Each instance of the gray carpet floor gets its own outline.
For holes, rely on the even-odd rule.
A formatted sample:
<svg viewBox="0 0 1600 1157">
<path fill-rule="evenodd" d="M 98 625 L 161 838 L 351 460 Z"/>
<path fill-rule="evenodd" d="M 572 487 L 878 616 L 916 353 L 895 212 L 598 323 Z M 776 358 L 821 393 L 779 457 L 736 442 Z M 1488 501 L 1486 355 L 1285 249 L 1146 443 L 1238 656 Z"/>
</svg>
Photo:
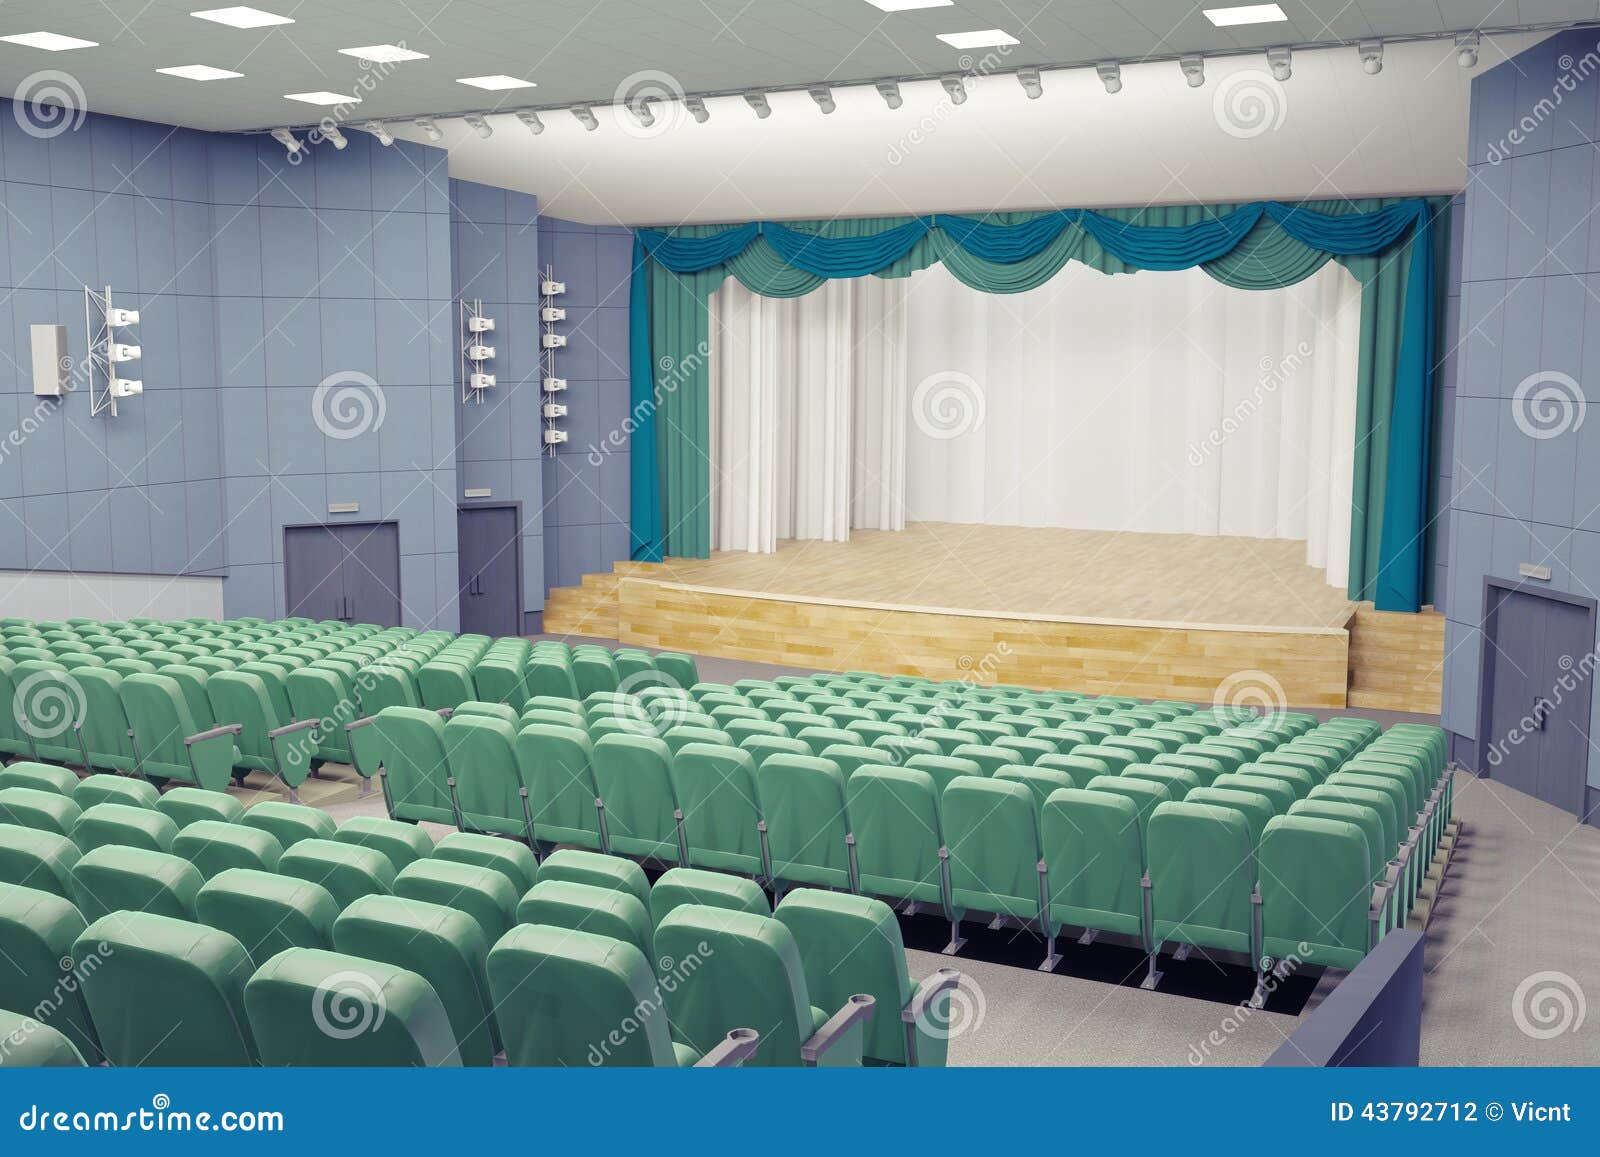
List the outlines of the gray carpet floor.
<svg viewBox="0 0 1600 1157">
<path fill-rule="evenodd" d="M 1587 998 L 1600 999 L 1600 828 L 1580 825 L 1569 815 L 1494 782 L 1461 774 L 1456 787 L 1456 814 L 1465 821 L 1464 834 L 1427 932 L 1422 1062 L 1429 1065 L 1600 1065 L 1600 1010 L 1589 1016 Z M 1211 1001 L 917 951 L 907 951 L 909 967 L 915 979 L 952 964 L 964 973 L 955 1001 L 948 1062 L 953 1065 L 1258 1065 L 1271 1055 L 1343 974 L 1328 972 L 1299 1016 L 1244 1009 Z M 783 667 L 706 657 L 697 660 L 703 680 L 721 682 L 802 672 Z M 384 811 L 377 795 L 329 809 L 337 819 Z M 1405 719 L 1437 723 L 1436 717 L 1352 711 L 1388 724 Z"/>
</svg>

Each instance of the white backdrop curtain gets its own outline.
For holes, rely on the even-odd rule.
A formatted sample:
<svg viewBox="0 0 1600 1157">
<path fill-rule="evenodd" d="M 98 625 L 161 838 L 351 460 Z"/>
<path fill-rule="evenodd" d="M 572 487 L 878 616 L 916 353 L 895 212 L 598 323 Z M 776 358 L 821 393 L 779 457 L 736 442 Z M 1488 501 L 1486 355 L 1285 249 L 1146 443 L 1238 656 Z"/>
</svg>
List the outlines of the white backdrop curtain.
<svg viewBox="0 0 1600 1157">
<path fill-rule="evenodd" d="M 779 539 L 848 540 L 850 528 L 903 529 L 906 419 L 904 282 L 870 278 L 828 281 L 811 294 L 791 299 L 763 298 L 729 277 L 711 297 L 710 418 L 712 455 L 712 549 L 772 552 Z"/>
<path fill-rule="evenodd" d="M 905 488 L 908 520 L 1278 538 L 1305 540 L 1307 563 L 1326 570 L 1330 585 L 1346 585 L 1361 287 L 1342 267 L 1330 262 L 1314 276 L 1285 290 L 1249 291 L 1225 287 L 1197 269 L 1111 277 L 1073 262 L 1037 290 L 1015 295 L 980 294 L 935 265 L 912 276 L 906 299 L 910 423 Z"/>
</svg>

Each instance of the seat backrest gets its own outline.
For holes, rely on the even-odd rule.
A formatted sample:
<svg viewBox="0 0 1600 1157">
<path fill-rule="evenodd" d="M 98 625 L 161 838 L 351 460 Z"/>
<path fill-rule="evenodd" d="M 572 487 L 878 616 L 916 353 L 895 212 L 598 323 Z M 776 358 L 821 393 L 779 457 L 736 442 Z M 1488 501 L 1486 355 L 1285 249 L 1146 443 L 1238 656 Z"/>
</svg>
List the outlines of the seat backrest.
<svg viewBox="0 0 1600 1157">
<path fill-rule="evenodd" d="M 182 827 L 174 839 L 171 852 L 191 862 L 205 879 L 209 879 L 230 868 L 251 868 L 269 872 L 275 870 L 282 851 L 281 845 L 273 835 L 266 831 L 238 823 L 212 819 L 194 820 Z"/>
<path fill-rule="evenodd" d="M 1232 809 L 1201 803 L 1171 801 L 1159 805 L 1151 818 L 1148 833 L 1149 874 L 1152 886 L 1153 931 L 1156 942 L 1171 940 L 1254 955 L 1252 894 L 1257 878 L 1255 849 L 1245 818 Z"/>
<path fill-rule="evenodd" d="M 746 1063 L 751 1066 L 799 1065 L 801 1046 L 814 1030 L 815 1018 L 798 947 L 790 930 L 775 918 L 697 905 L 683 905 L 668 913 L 656 930 L 656 951 L 674 962 L 673 985 L 667 997 L 673 1027 L 678 1037 L 703 1054 L 733 1029 L 760 1025 L 761 1041 L 755 1053 Z"/>
<path fill-rule="evenodd" d="M 384 707 L 377 715 L 376 724 L 386 777 L 385 783 L 395 818 L 455 823 L 447 782 L 450 765 L 444 735 L 444 722 L 435 711 L 418 707 Z"/>
<path fill-rule="evenodd" d="M 786 894 L 773 915 L 790 930 L 798 947 L 811 1001 L 828 1011 L 843 1007 L 853 994 L 866 993 L 876 998 L 879 1012 L 866 1024 L 864 1056 L 887 1063 L 907 1064 L 905 1026 L 897 1014 L 912 996 L 900 926 L 892 909 L 880 899 L 800 887 Z M 922 1056 L 921 1063 L 928 1064 L 931 1058 Z"/>
<path fill-rule="evenodd" d="M 19 761 L 0 768 L 0 788 L 22 787 L 51 792 L 70 798 L 78 782 L 77 776 L 67 769 L 53 765 L 28 761 Z"/>
<path fill-rule="evenodd" d="M 0 1068 L 30 1068 L 83 1067 L 86 1063 L 83 1054 L 66 1035 L 31 1017 L 0 1009 Z"/>
<path fill-rule="evenodd" d="M 156 802 L 156 810 L 169 817 L 181 832 L 189 824 L 203 820 L 220 821 L 227 824 L 237 824 L 244 811 L 242 802 L 224 792 L 217 792 L 191 787 L 175 787 L 164 792 Z"/>
<path fill-rule="evenodd" d="M 1263 794 L 1246 788 L 1210 787 L 1191 790 L 1185 797 L 1185 801 L 1230 808 L 1240 814 L 1245 820 L 1250 831 L 1253 846 L 1257 846 L 1268 822 L 1278 813 L 1273 801 Z"/>
<path fill-rule="evenodd" d="M 331 929 L 340 907 L 322 884 L 272 872 L 246 868 L 230 868 L 218 873 L 199 888 L 195 901 L 196 920 L 229 933 L 243 945 L 251 959 L 259 965 L 289 947 L 331 947 Z"/>
<path fill-rule="evenodd" d="M 1097 776 L 1082 786 L 1092 790 L 1105 791 L 1122 795 L 1134 802 L 1139 812 L 1141 827 L 1147 830 L 1149 820 L 1158 804 L 1172 799 L 1168 786 L 1150 781 L 1124 777 L 1119 774 L 1107 776 Z"/>
<path fill-rule="evenodd" d="M 154 808 L 158 797 L 156 788 L 147 781 L 109 774 L 95 774 L 80 780 L 72 790 L 72 799 L 83 811 L 102 803 L 115 803 L 133 807 Z"/>
<path fill-rule="evenodd" d="M 129 724 L 120 695 L 121 676 L 110 670 L 88 668 L 76 671 L 74 677 L 84 696 L 85 709 L 80 735 L 91 762 L 97 766 L 114 766 L 124 770 L 132 770 L 132 750 L 128 736 Z"/>
<path fill-rule="evenodd" d="M 458 1067 L 461 1062 L 447 1010 L 427 980 L 413 972 L 384 962 L 312 948 L 295 948 L 280 953 L 260 967 L 245 986 L 244 1003 L 261 1048 L 262 1065 L 301 1067 Z"/>
<path fill-rule="evenodd" d="M 189 763 L 183 740 L 203 730 L 193 717 L 181 686 L 173 676 L 160 674 L 135 674 L 121 679 L 119 691 L 141 758 L 154 765 L 187 767 Z M 215 718 L 214 711 L 208 703 L 207 711 Z"/>
<path fill-rule="evenodd" d="M 442 736 L 449 770 L 456 780 L 458 805 L 468 826 L 510 834 L 525 832 L 526 823 L 521 792 L 524 786 L 522 771 L 515 750 L 516 733 L 513 724 L 501 717 L 457 712 L 443 725 Z"/>
<path fill-rule="evenodd" d="M 432 838 L 421 826 L 375 816 L 356 816 L 347 820 L 337 828 L 333 838 L 337 841 L 373 849 L 383 854 L 397 873 L 419 860 L 427 859 L 431 854 L 434 846 Z"/>
<path fill-rule="evenodd" d="M 71 871 L 81 856 L 75 844 L 65 835 L 0 823 L 0 885 L 31 887 L 46 891 L 66 899 L 71 899 Z"/>
<path fill-rule="evenodd" d="M 285 850 L 278 863 L 278 872 L 324 885 L 342 909 L 366 894 L 391 894 L 396 873 L 388 857 L 373 849 L 326 839 L 301 840 Z"/>
<path fill-rule="evenodd" d="M 529 792 L 536 836 L 541 841 L 556 843 L 577 843 L 590 848 L 599 848 L 599 818 L 595 804 L 597 793 L 592 768 L 592 747 L 588 736 L 580 727 L 550 724 L 527 724 L 518 731 L 514 748 Z"/>
<path fill-rule="evenodd" d="M 87 850 L 72 868 L 69 885 L 74 902 L 88 920 L 123 910 L 145 911 L 182 919 L 193 919 L 195 900 L 203 881 L 197 869 L 186 860 L 173 854 L 127 846 L 109 845 Z"/>
<path fill-rule="evenodd" d="M 538 878 L 538 866 L 531 848 L 518 842 L 475 833 L 454 832 L 447 835 L 436 844 L 432 859 L 437 862 L 458 863 L 497 871 L 506 879 L 515 896 L 521 896 Z"/>
<path fill-rule="evenodd" d="M 1 1005 L 65 1035 L 82 1055 L 97 1064 L 101 1057 L 98 1038 L 81 993 L 80 971 L 98 968 L 99 955 L 79 961 L 75 956 L 75 944 L 87 925 L 74 905 L 55 893 L 28 886 L 4 886 L 0 888 L 0 999 Z M 6 1041 L 0 1039 L 0 1066 L 5 1064 Z"/>
<path fill-rule="evenodd" d="M 624 854 L 653 856 L 677 862 L 678 848 L 674 810 L 677 806 L 670 775 L 671 754 L 665 742 L 654 736 L 609 734 L 593 741 L 592 764 L 597 793 L 605 804 L 609 839 L 614 850 Z"/>
<path fill-rule="evenodd" d="M 493 1029 L 494 1019 L 485 970 L 490 942 L 477 922 L 465 913 L 439 904 L 392 896 L 368 895 L 351 903 L 335 920 L 333 929 L 334 949 L 362 959 L 380 961 L 415 973 L 427 981 L 445 1007 L 463 1066 L 488 1067 L 498 1049 Z"/>
<path fill-rule="evenodd" d="M 486 972 L 509 1066 L 672 1066 L 676 1063 L 661 991 L 650 961 L 635 945 L 591 931 L 522 924 L 503 937 L 489 952 Z M 635 1031 L 617 1031 L 625 1023 Z"/>
<path fill-rule="evenodd" d="M 69 835 L 84 853 L 106 845 L 118 845 L 163 852 L 170 850 L 178 827 L 169 817 L 154 809 L 115 803 L 101 803 L 87 809 L 74 821 Z M 26 789 L 8 789 L 15 794 Z"/>
<path fill-rule="evenodd" d="M 739 748 L 707 743 L 690 743 L 676 752 L 670 768 L 677 803 L 684 815 L 683 825 L 691 864 L 717 869 L 752 872 L 761 872 L 761 844 L 758 828 L 762 815 L 753 759 Z"/>
<path fill-rule="evenodd" d="M 1021 917 L 1038 915 L 1040 888 L 1037 866 L 1042 857 L 1037 804 L 1033 793 L 1025 784 L 980 777 L 959 777 L 944 789 L 941 802 L 950 860 L 951 889 L 957 905 Z"/>
<path fill-rule="evenodd" d="M 330 815 L 318 808 L 269 800 L 250 806 L 238 822 L 242 825 L 270 833 L 283 849 L 306 839 L 331 839 L 337 826 Z"/>
<path fill-rule="evenodd" d="M 72 799 L 58 793 L 30 787 L 15 786 L 0 788 L 0 824 L 7 824 L 62 835 L 69 835 L 82 814 L 79 807 Z"/>
<path fill-rule="evenodd" d="M 633 895 L 601 887 L 564 880 L 543 879 L 530 889 L 517 906 L 517 923 L 586 930 L 633 944 L 649 960 L 656 959 L 652 948 L 653 928 L 648 908 Z"/>
<path fill-rule="evenodd" d="M 244 1012 L 244 987 L 252 972 L 252 962 L 239 942 L 227 933 L 192 922 L 139 911 L 118 911 L 94 921 L 78 939 L 76 953 L 79 958 L 99 951 L 99 967 L 82 977 L 82 988 L 107 1059 L 115 1067 L 248 1066 L 257 1062 L 255 1039 Z"/>
<path fill-rule="evenodd" d="M 1072 788 L 1055 790 L 1044 803 L 1041 818 L 1043 849 L 1048 869 L 1048 895 L 1054 920 L 1129 935 L 1139 935 L 1143 929 L 1140 879 L 1145 868 L 1145 851 L 1137 807 L 1129 798 L 1106 792 Z"/>
<path fill-rule="evenodd" d="M 671 911 L 686 904 L 701 905 L 762 915 L 771 915 L 771 908 L 764 890 L 752 880 L 726 873 L 692 868 L 673 868 L 662 874 L 650 890 L 649 905 L 653 926 L 658 926 Z"/>
<path fill-rule="evenodd" d="M 866 893 L 941 902 L 940 850 L 946 840 L 938 785 L 929 773 L 917 769 L 876 766 L 859 769 L 847 784 L 847 800 L 856 841 L 861 890 Z"/>
<path fill-rule="evenodd" d="M 1266 955 L 1351 969 L 1367 952 L 1370 936 L 1368 915 L 1372 880 L 1371 856 L 1362 830 L 1356 824 L 1315 816 L 1294 814 L 1276 817 L 1269 823 L 1260 847 L 1263 949 Z"/>
<path fill-rule="evenodd" d="M 836 886 L 851 885 L 849 851 L 850 820 L 846 797 L 846 778 L 834 760 L 809 756 L 773 755 L 762 764 L 755 778 L 763 817 L 767 825 L 771 868 L 776 880 Z"/>
<path fill-rule="evenodd" d="M 472 917 L 482 930 L 486 943 L 491 945 L 515 923 L 519 894 L 502 873 L 490 867 L 430 858 L 413 862 L 397 874 L 392 888 L 395 896 L 454 908 Z"/>
</svg>

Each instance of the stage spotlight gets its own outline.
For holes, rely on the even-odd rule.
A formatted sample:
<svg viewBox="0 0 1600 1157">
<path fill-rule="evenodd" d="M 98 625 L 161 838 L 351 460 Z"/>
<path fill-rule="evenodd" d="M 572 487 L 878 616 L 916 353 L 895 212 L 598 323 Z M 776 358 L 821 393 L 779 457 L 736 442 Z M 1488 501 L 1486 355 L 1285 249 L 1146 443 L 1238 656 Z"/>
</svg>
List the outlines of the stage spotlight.
<svg viewBox="0 0 1600 1157">
<path fill-rule="evenodd" d="M 1361 41 L 1358 45 L 1358 52 L 1364 72 L 1369 75 L 1376 75 L 1382 72 L 1383 64 L 1383 43 L 1379 41 Z"/>
<path fill-rule="evenodd" d="M 270 135 L 277 141 L 285 147 L 287 154 L 292 158 L 296 156 L 303 147 L 301 141 L 286 127 L 272 129 Z"/>
<path fill-rule="evenodd" d="M 544 130 L 545 126 L 535 110 L 525 109 L 516 112 L 515 116 L 535 135 L 541 134 Z"/>
<path fill-rule="evenodd" d="M 759 119 L 765 119 L 771 115 L 771 108 L 765 93 L 757 91 L 744 94 L 744 99 Z"/>
<path fill-rule="evenodd" d="M 571 108 L 571 113 L 587 131 L 595 131 L 599 126 L 599 121 L 592 108 L 586 105 L 578 105 Z"/>
<path fill-rule="evenodd" d="M 1042 84 L 1039 69 L 1024 69 L 1015 74 L 1028 99 L 1037 99 L 1042 96 Z"/>
<path fill-rule="evenodd" d="M 1203 56 L 1194 55 L 1181 57 L 1179 61 L 1181 71 L 1189 87 L 1197 88 L 1203 86 L 1205 81 Z"/>
<path fill-rule="evenodd" d="M 836 110 L 836 104 L 831 89 L 825 86 L 819 86 L 808 89 L 809 93 L 823 114 L 830 114 Z"/>
<path fill-rule="evenodd" d="M 650 99 L 646 97 L 640 97 L 625 106 L 641 128 L 647 129 L 653 126 L 655 122 L 655 117 L 650 107 Z"/>
<path fill-rule="evenodd" d="M 443 134 L 432 117 L 423 116 L 415 119 L 414 123 L 424 134 L 428 141 L 437 143 L 443 139 Z"/>
<path fill-rule="evenodd" d="M 1270 72 L 1274 79 L 1280 82 L 1286 82 L 1292 77 L 1292 52 L 1290 47 L 1285 46 L 1271 48 L 1267 50 L 1266 57 Z"/>
<path fill-rule="evenodd" d="M 1108 94 L 1115 94 L 1121 91 L 1122 87 L 1120 64 L 1114 61 L 1106 61 L 1096 64 L 1096 71 Z"/>
<path fill-rule="evenodd" d="M 902 107 L 903 101 L 898 82 L 890 80 L 877 82 L 875 86 L 877 91 L 884 100 L 887 107 L 892 111 Z"/>
<path fill-rule="evenodd" d="M 965 102 L 967 95 L 963 78 L 958 75 L 941 78 L 941 84 L 948 95 L 952 104 L 959 105 Z"/>
<path fill-rule="evenodd" d="M 341 151 L 347 148 L 348 141 L 337 126 L 330 124 L 321 129 L 323 137 L 334 145 L 336 149 Z"/>
<path fill-rule="evenodd" d="M 1457 62 L 1461 68 L 1473 68 L 1478 62 L 1480 43 L 1480 36 L 1476 31 L 1459 35 L 1455 39 L 1455 44 L 1457 51 Z"/>
<path fill-rule="evenodd" d="M 360 126 L 363 130 L 376 138 L 382 146 L 387 147 L 393 144 L 394 138 L 382 122 L 376 121 L 369 121 Z"/>
<path fill-rule="evenodd" d="M 493 134 L 493 129 L 481 114 L 466 114 L 460 119 L 482 139 L 489 139 Z"/>
<path fill-rule="evenodd" d="M 684 105 L 696 122 L 703 124 L 709 120 L 709 111 L 702 97 L 691 96 L 685 98 Z"/>
</svg>

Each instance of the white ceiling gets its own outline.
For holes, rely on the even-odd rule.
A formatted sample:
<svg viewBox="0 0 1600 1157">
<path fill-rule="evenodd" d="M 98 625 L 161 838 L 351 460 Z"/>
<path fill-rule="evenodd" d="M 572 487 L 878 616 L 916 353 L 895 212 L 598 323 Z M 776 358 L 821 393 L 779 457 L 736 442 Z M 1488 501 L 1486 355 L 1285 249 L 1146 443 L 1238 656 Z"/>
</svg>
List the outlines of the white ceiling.
<svg viewBox="0 0 1600 1157">
<path fill-rule="evenodd" d="M 372 71 L 359 116 L 381 118 L 611 99 L 639 71 L 666 72 L 668 87 L 697 92 L 946 73 L 968 68 L 982 52 L 965 55 L 935 39 L 935 33 L 1000 27 L 1022 42 L 979 71 L 1188 52 L 1217 53 L 1289 42 L 1314 43 L 1600 18 L 1597 0 L 1280 0 L 1290 22 L 1216 30 L 1194 0 L 963 0 L 951 7 L 887 14 L 861 0 L 258 0 L 257 6 L 296 19 L 291 25 L 248 32 L 193 18 L 191 10 L 227 5 L 225 0 L 7 0 L 0 7 L 0 35 L 44 30 L 95 40 L 100 47 L 57 53 L 0 43 L 0 84 L 9 92 L 39 69 L 65 70 L 80 84 L 90 109 L 207 129 L 240 129 L 315 122 L 319 114 L 283 94 L 311 90 L 354 91 L 363 76 L 361 63 L 337 49 L 376 43 L 401 43 L 431 58 Z M 156 68 L 200 63 L 244 72 L 244 78 L 200 83 L 159 75 Z M 537 81 L 538 88 L 489 94 L 457 83 L 457 77 L 505 73 Z"/>
<path fill-rule="evenodd" d="M 824 117 L 804 92 L 774 94 L 770 119 L 758 120 L 737 96 L 709 100 L 710 121 L 698 125 L 676 105 L 657 105 L 658 124 L 643 131 L 621 110 L 599 110 L 601 128 L 587 133 L 568 113 L 553 114 L 537 138 L 507 114 L 489 118 L 495 135 L 482 141 L 458 122 L 442 122 L 453 176 L 534 192 L 548 214 L 591 223 L 649 224 L 982 210 L 1457 192 L 1465 186 L 1470 77 L 1529 46 L 1538 37 L 1522 34 L 1485 41 L 1477 69 L 1460 69 L 1448 41 L 1390 45 L 1382 74 L 1367 76 L 1350 47 L 1297 53 L 1292 80 L 1278 86 L 1255 56 L 1210 61 L 1203 88 L 1188 88 L 1175 62 L 1150 63 L 1125 67 L 1123 91 L 1108 96 L 1091 68 L 1044 73 L 1044 96 L 1030 101 L 1011 75 L 975 78 L 967 102 L 953 107 L 934 80 L 904 85 L 904 108 L 891 112 L 870 87 L 839 90 L 837 112 Z"/>
</svg>

